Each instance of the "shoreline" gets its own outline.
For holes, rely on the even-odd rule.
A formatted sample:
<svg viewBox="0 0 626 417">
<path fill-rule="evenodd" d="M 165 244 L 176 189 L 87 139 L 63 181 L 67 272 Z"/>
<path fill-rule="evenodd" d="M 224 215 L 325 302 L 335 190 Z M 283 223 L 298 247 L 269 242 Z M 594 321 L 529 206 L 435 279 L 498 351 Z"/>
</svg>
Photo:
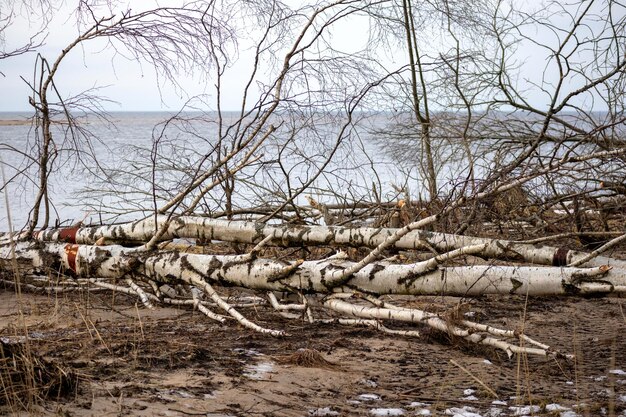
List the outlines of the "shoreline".
<svg viewBox="0 0 626 417">
<path fill-rule="evenodd" d="M 18 126 L 27 125 L 31 124 L 31 120 L 27 119 L 26 120 L 14 119 L 8 119 L 4 120 L 0 120 L 0 126 Z"/>
</svg>

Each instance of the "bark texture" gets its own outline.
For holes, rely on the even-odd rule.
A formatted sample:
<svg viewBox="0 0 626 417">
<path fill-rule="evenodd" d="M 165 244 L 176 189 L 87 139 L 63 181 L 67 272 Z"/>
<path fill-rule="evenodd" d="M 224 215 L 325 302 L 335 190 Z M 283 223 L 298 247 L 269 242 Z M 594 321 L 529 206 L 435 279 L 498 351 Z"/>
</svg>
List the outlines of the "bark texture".
<svg viewBox="0 0 626 417">
<path fill-rule="evenodd" d="M 376 248 L 395 234 L 398 229 L 388 228 L 313 226 L 277 226 L 254 222 L 221 220 L 199 217 L 182 216 L 170 220 L 166 230 L 161 237 L 162 241 L 178 238 L 193 238 L 205 241 L 214 240 L 254 244 L 271 235 L 273 244 L 284 246 L 301 246 L 324 245 Z M 423 249 L 429 246 L 443 252 L 475 245 L 485 245 L 482 255 L 486 257 L 517 260 L 540 265 L 565 266 L 584 259 L 588 253 L 540 244 L 519 243 L 511 241 L 458 235 L 420 230 L 413 230 L 394 243 L 393 247 L 400 249 Z M 35 239 L 43 241 L 62 241 L 70 243 L 91 244 L 98 242 L 146 242 L 167 222 L 166 216 L 159 216 L 157 221 L 152 217 L 130 223 L 112 226 L 64 228 L 46 230 L 35 233 Z M 585 262 L 584 266 L 600 266 L 607 265 L 626 270 L 626 261 L 601 256 L 597 256 Z"/>
<path fill-rule="evenodd" d="M 298 290 L 307 293 L 320 293 L 346 290 L 328 283 L 355 263 L 338 257 L 315 261 L 284 262 L 241 255 L 205 255 L 180 253 L 175 251 L 146 252 L 117 245 L 109 246 L 98 246 L 35 242 L 20 242 L 14 247 L 18 263 L 25 268 L 51 268 L 68 272 L 81 277 L 121 278 L 129 274 L 139 274 L 161 284 L 191 283 L 191 277 L 200 277 L 209 283 L 268 291 Z M 409 264 L 396 264 L 386 260 L 367 265 L 351 276 L 344 286 L 351 289 L 378 295 L 388 294 L 478 296 L 488 294 L 554 295 L 579 295 L 591 293 L 626 292 L 626 277 L 608 266 L 585 268 L 559 267 L 478 265 L 472 266 L 448 266 L 434 265 L 428 261 Z M 3 246 L 0 250 L 0 258 L 11 259 L 11 247 Z"/>
</svg>

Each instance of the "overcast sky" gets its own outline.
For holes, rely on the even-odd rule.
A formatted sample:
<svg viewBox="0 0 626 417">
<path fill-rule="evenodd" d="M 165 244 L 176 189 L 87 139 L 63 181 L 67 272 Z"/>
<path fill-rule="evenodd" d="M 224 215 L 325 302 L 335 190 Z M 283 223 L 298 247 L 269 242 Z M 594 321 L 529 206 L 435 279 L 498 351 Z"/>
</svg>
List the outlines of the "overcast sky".
<svg viewBox="0 0 626 417">
<path fill-rule="evenodd" d="M 104 104 L 108 110 L 143 110 L 147 111 L 176 110 L 192 95 L 207 93 L 206 84 L 191 76 L 179 74 L 178 81 L 186 91 L 181 91 L 164 82 L 159 87 L 154 69 L 147 65 L 118 56 L 113 57 L 112 51 L 106 48 L 103 40 L 92 40 L 84 43 L 70 52 L 63 61 L 55 81 L 59 89 L 66 98 L 92 88 L 100 88 L 99 94 L 117 102 Z M 28 103 L 29 89 L 21 77 L 31 80 L 37 53 L 32 52 L 0 61 L 0 71 L 5 75 L 0 77 L 0 111 L 28 111 L 32 109 Z M 65 7 L 54 14 L 54 18 L 47 27 L 48 34 L 42 47 L 37 50 L 50 61 L 54 61 L 63 48 L 75 39 L 78 32 L 69 8 Z M 31 22 L 25 15 L 18 15 L 4 33 L 7 49 L 25 44 L 31 35 L 38 31 L 39 19 Z M 3 4 L 0 0 L 0 11 Z"/>
<path fill-rule="evenodd" d="M 190 74 L 178 74 L 177 81 L 183 89 L 174 88 L 171 84 L 162 80 L 159 86 L 154 69 L 148 64 L 141 64 L 113 54 L 111 50 L 105 47 L 104 41 L 96 39 L 83 43 L 64 58 L 55 81 L 63 96 L 69 97 L 91 88 L 100 88 L 99 94 L 117 103 L 105 103 L 105 109 L 113 111 L 147 111 L 178 110 L 190 97 L 207 94 L 210 100 L 214 100 L 213 81 L 208 82 Z M 31 80 L 37 53 L 32 52 L 0 61 L 0 89 L 0 111 L 32 111 L 28 103 L 29 87 L 20 77 Z M 52 62 L 66 45 L 74 40 L 78 32 L 69 7 L 65 6 L 56 12 L 46 30 L 48 34 L 43 45 L 37 51 Z M 240 45 L 239 59 L 229 70 L 223 80 L 223 90 L 229 93 L 222 96 L 223 108 L 227 110 L 237 110 L 240 104 L 241 91 L 250 71 L 252 60 L 245 52 L 245 45 Z M 3 33 L 6 50 L 26 44 L 31 35 L 39 30 L 40 20 L 35 18 L 30 22 L 28 13 L 17 14 L 10 26 Z M 365 43 L 367 35 L 367 23 L 352 20 L 349 25 L 339 29 L 346 34 L 340 40 L 356 45 Z M 151 2 L 134 0 L 129 2 L 134 14 Z M 4 2 L 0 0 L 0 17 Z"/>
<path fill-rule="evenodd" d="M 154 70 L 147 64 L 142 65 L 119 56 L 113 58 L 110 50 L 99 40 L 84 42 L 82 47 L 74 49 L 64 60 L 57 76 L 56 83 L 63 96 L 68 97 L 94 87 L 101 87 L 100 94 L 119 103 L 109 103 L 104 106 L 109 110 L 143 110 L 147 111 L 178 110 L 192 96 L 200 94 L 212 94 L 214 90 L 212 84 L 186 74 L 180 74 L 177 79 L 184 91 L 175 89 L 167 82 L 158 85 Z M 27 85 L 20 77 L 32 78 L 36 53 L 29 53 L 21 56 L 0 60 L 0 90 L 0 111 L 31 111 L 28 101 L 29 92 Z M 38 51 L 52 62 L 66 45 L 76 39 L 77 29 L 68 7 L 54 13 L 54 18 L 47 27 L 48 34 L 43 45 Z M 517 53 L 519 61 L 524 63 L 520 79 L 535 83 L 542 83 L 544 77 L 554 76 L 554 72 L 543 73 L 542 68 L 545 62 L 545 51 L 522 44 Z M 2 34 L 6 43 L 6 49 L 26 43 L 31 35 L 36 32 L 41 24 L 39 19 L 22 10 L 15 18 L 13 23 Z M 242 80 L 249 71 L 251 61 L 242 53 L 240 62 L 229 71 L 230 76 L 224 80 L 224 91 L 229 93 L 222 96 L 224 109 L 237 109 L 241 94 Z M 346 47 L 362 48 L 368 38 L 368 26 L 366 21 L 353 20 L 337 28 L 339 35 L 334 37 L 334 41 Z M 387 56 L 383 58 L 390 67 L 403 64 L 406 59 L 401 51 L 387 51 Z M 135 0 L 130 2 L 134 12 L 152 2 Z M 541 92 L 529 94 L 529 99 L 536 103 L 542 102 Z M 0 0 L 0 15 L 6 15 L 6 1 Z M 538 37 L 550 35 L 538 33 Z"/>
</svg>

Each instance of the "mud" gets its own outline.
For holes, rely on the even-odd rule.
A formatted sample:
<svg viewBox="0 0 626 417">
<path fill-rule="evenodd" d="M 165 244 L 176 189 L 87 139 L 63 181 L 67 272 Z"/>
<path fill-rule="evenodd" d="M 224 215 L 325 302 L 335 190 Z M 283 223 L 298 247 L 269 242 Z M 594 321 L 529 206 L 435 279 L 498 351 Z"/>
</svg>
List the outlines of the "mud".
<svg viewBox="0 0 626 417">
<path fill-rule="evenodd" d="M 445 415 L 480 416 L 544 415 L 570 417 L 576 415 L 626 415 L 626 307 L 621 299 L 576 299 L 572 298 L 528 299 L 517 297 L 482 298 L 469 302 L 462 310 L 471 320 L 517 329 L 564 352 L 577 354 L 574 361 L 525 356 L 507 357 L 505 353 L 480 346 L 470 346 L 442 335 L 424 330 L 421 338 L 390 337 L 369 329 L 326 324 L 311 325 L 299 320 L 287 320 L 263 306 L 241 310 L 250 318 L 263 325 L 287 330 L 290 336 L 278 339 L 252 332 L 234 324 L 220 325 L 191 310 L 169 308 L 145 309 L 126 296 L 104 292 L 54 295 L 15 294 L 14 289 L 0 289 L 0 337 L 16 342 L 27 333 L 32 352 L 45 359 L 62 364 L 80 376 L 76 390 L 58 399 L 42 399 L 27 412 L 14 407 L 0 407 L 0 414 L 87 416 L 312 416 Z M 458 306 L 459 298 L 428 298 L 395 300 L 432 310 Z M 318 360 L 294 361 L 302 350 Z"/>
</svg>

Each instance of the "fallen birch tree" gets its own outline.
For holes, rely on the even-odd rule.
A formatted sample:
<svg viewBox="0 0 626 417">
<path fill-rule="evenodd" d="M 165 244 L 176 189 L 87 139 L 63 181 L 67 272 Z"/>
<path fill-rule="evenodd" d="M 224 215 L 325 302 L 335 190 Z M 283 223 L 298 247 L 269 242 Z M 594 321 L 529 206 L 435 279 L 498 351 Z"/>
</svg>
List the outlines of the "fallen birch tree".
<svg viewBox="0 0 626 417">
<path fill-rule="evenodd" d="M 21 267 L 37 270 L 49 269 L 82 277 L 96 277 L 120 279 L 129 274 L 138 274 L 158 284 L 176 285 L 178 279 L 187 282 L 185 275 L 191 273 L 197 274 L 210 283 L 266 291 L 297 291 L 307 293 L 343 292 L 348 289 L 375 295 L 399 294 L 406 295 L 432 295 L 477 296 L 488 294 L 553 295 L 582 295 L 592 293 L 626 292 L 626 276 L 619 270 L 606 266 L 584 268 L 576 267 L 509 266 L 485 265 L 459 266 L 441 265 L 454 257 L 444 255 L 411 264 L 399 264 L 389 260 L 373 262 L 354 273 L 346 283 L 340 286 L 333 285 L 335 278 L 358 263 L 347 260 L 343 252 L 322 260 L 288 262 L 259 258 L 249 254 L 239 255 L 203 255 L 170 251 L 148 252 L 120 246 L 100 246 L 28 242 L 19 242 L 14 247 L 16 260 Z M 10 261 L 13 248 L 4 245 L 0 250 L 0 258 Z M 457 251 L 457 255 L 479 251 L 485 246 L 476 246 L 464 251 Z"/>
<path fill-rule="evenodd" d="M 287 263 L 252 257 L 248 254 L 228 256 L 185 254 L 174 252 L 148 253 L 119 246 L 93 246 L 51 243 L 19 242 L 13 248 L 4 246 L 0 249 L 0 257 L 10 260 L 13 253 L 19 267 L 33 272 L 54 270 L 61 271 L 80 277 L 93 276 L 100 279 L 90 281 L 96 284 L 106 278 L 125 282 L 147 308 L 152 308 L 152 302 L 164 299 L 161 290 L 164 285 L 175 286 L 182 283 L 190 285 L 201 291 L 219 309 L 245 327 L 274 336 L 284 336 L 284 331 L 263 328 L 245 317 L 215 290 L 215 286 L 237 286 L 256 290 L 294 292 L 307 296 L 329 293 L 325 277 L 327 273 L 349 267 L 350 263 L 340 255 L 325 260 Z M 388 262 L 380 262 L 364 268 L 345 286 L 330 290 L 333 295 L 323 299 L 317 303 L 329 311 L 358 318 L 350 324 L 373 326 L 387 332 L 393 332 L 380 323 L 386 321 L 403 321 L 428 326 L 474 343 L 484 344 L 504 350 L 510 355 L 514 353 L 525 353 L 554 356 L 564 356 L 545 345 L 533 341 L 534 348 L 515 345 L 501 338 L 521 338 L 515 331 L 498 329 L 464 320 L 457 323 L 450 322 L 436 314 L 416 309 L 410 309 L 377 303 L 370 295 L 395 294 L 420 294 L 429 282 L 440 281 L 440 272 L 426 274 L 422 283 L 412 281 L 416 270 L 423 270 L 427 262 L 411 265 L 394 265 Z M 192 291 L 193 305 L 210 318 L 224 323 L 224 318 L 201 303 Z M 471 268 L 441 269 L 453 280 L 467 280 L 461 275 Z M 377 305 L 369 308 L 344 301 L 353 296 L 366 299 Z M 485 275 L 481 279 L 490 279 L 486 269 L 475 269 L 472 273 Z M 291 306 L 293 310 L 309 310 L 304 303 Z M 150 295 L 136 283 L 147 285 L 155 292 Z M 607 271 L 600 269 L 591 271 L 590 275 L 603 275 Z M 417 331 L 396 331 L 411 336 L 420 335 Z M 573 274 L 581 270 L 575 268 L 563 274 Z M 533 284 L 527 283 L 524 287 L 529 291 Z M 506 280 L 502 279 L 502 288 L 507 287 Z M 110 284 L 105 284 L 110 289 L 116 288 Z"/>
<path fill-rule="evenodd" d="M 378 297 L 384 295 L 445 295 L 469 297 L 491 294 L 516 294 L 525 296 L 610 294 L 626 292 L 626 269 L 623 261 L 558 248 L 505 241 L 412 230 L 398 238 L 398 229 L 350 228 L 311 226 L 274 226 L 251 222 L 229 221 L 184 216 L 175 218 L 157 217 L 120 225 L 93 227 L 76 227 L 36 232 L 30 240 L 24 234 L 3 236 L 0 242 L 0 258 L 6 266 L 28 274 L 48 274 L 52 271 L 82 280 L 101 288 L 116 289 L 136 296 L 149 309 L 160 303 L 192 306 L 211 319 L 224 324 L 228 316 L 249 329 L 274 336 L 284 336 L 284 331 L 262 327 L 245 317 L 238 308 L 219 294 L 219 287 L 240 287 L 267 294 L 267 303 L 284 316 L 318 321 L 370 326 L 387 333 L 417 336 L 420 330 L 393 330 L 385 322 L 407 322 L 430 327 L 469 342 L 488 345 L 508 352 L 563 356 L 548 346 L 532 340 L 514 330 L 498 329 L 465 320 L 450 321 L 439 315 L 416 309 L 408 309 L 381 302 Z M 269 244 L 287 246 L 309 246 L 314 245 L 370 247 L 375 249 L 368 256 L 357 262 L 351 261 L 343 250 L 323 259 L 282 261 L 259 256 Z M 164 230 L 160 235 L 161 241 L 177 238 L 194 238 L 205 242 L 213 240 L 255 244 L 249 252 L 239 255 L 207 255 L 169 249 L 168 242 L 154 250 L 139 244 L 153 238 L 156 230 Z M 404 264 L 399 257 L 383 258 L 370 255 L 385 245 L 401 249 L 437 251 L 424 260 Z M 487 258 L 505 258 L 553 265 L 497 265 L 493 264 L 453 265 L 454 260 L 468 256 Z M 273 293 L 297 293 L 301 302 L 296 304 L 281 304 Z M 338 318 L 314 318 L 312 305 Z M 565 266 L 582 261 L 586 261 L 586 266 Z M 510 338 L 518 339 L 519 344 L 511 343 Z M 372 306 L 362 306 L 363 299 Z"/>
<path fill-rule="evenodd" d="M 156 220 L 152 217 L 133 222 L 110 226 L 84 227 L 74 227 L 44 230 L 34 234 L 34 239 L 44 242 L 62 242 L 93 245 L 99 243 L 142 243 L 151 239 L 156 231 L 166 227 L 159 240 L 166 241 L 178 238 L 198 239 L 200 241 L 220 241 L 255 244 L 266 238 L 271 239 L 270 243 L 282 246 L 311 246 L 320 245 L 375 248 L 386 242 L 397 233 L 398 229 L 387 228 L 275 225 L 243 221 L 230 221 L 203 217 L 183 216 L 172 218 L 165 216 L 158 216 Z M 415 250 L 434 249 L 441 252 L 477 245 L 485 245 L 479 254 L 483 257 L 516 260 L 541 265 L 564 266 L 584 260 L 590 254 L 565 248 L 495 239 L 491 239 L 413 229 L 394 242 L 391 246 L 397 249 Z M 589 266 L 611 265 L 626 270 L 626 261 L 596 256 L 583 262 Z M 8 236 L 0 240 L 7 243 Z"/>
<path fill-rule="evenodd" d="M 469 54 L 462 51 L 449 20 L 447 28 L 458 49 L 439 56 L 451 72 L 445 77 L 434 71 L 442 65 L 421 54 L 408 3 L 404 3 L 405 27 L 410 54 L 419 60 L 387 72 L 371 54 L 346 53 L 330 48 L 332 26 L 349 16 L 371 15 L 388 23 L 398 21 L 375 3 L 340 0 L 292 9 L 281 4 L 250 9 L 260 17 L 249 43 L 255 62 L 243 85 L 240 109 L 233 122 L 222 113 L 222 79 L 239 49 L 235 34 L 253 28 L 250 24 L 227 26 L 216 9 L 161 9 L 144 13 L 99 18 L 88 5 L 88 24 L 46 71 L 42 64 L 31 101 L 42 124 L 41 146 L 23 155 L 35 162 L 37 192 L 28 233 L 0 235 L 0 279 L 9 285 L 57 290 L 59 280 L 66 289 L 98 287 L 135 296 L 147 309 L 166 304 L 190 306 L 218 323 L 234 321 L 249 329 L 273 336 L 285 336 L 284 330 L 263 327 L 246 316 L 244 304 L 224 296 L 224 287 L 240 287 L 260 294 L 251 303 L 264 302 L 283 316 L 313 322 L 368 326 L 390 334 L 419 336 L 420 327 L 429 327 L 459 339 L 515 353 L 561 356 L 565 355 L 515 329 L 499 329 L 460 317 L 406 308 L 380 298 L 387 295 L 445 295 L 467 297 L 487 295 L 568 296 L 621 294 L 626 291 L 626 262 L 602 255 L 625 240 L 622 220 L 610 231 L 612 238 L 588 254 L 561 247 L 426 231 L 429 227 L 457 211 L 474 213 L 496 196 L 534 181 L 549 190 L 542 201 L 557 204 L 564 193 L 582 197 L 595 193 L 577 179 L 588 176 L 620 194 L 624 165 L 623 133 L 617 129 L 625 121 L 619 93 L 626 63 L 619 48 L 622 33 L 609 25 L 565 57 L 569 39 L 578 39 L 589 7 L 562 29 L 568 33 L 557 45 L 543 44 L 561 77 L 556 84 L 538 86 L 550 98 L 548 107 L 532 108 L 511 83 L 507 52 L 516 42 L 503 36 L 522 27 L 500 15 L 499 6 L 486 19 L 470 20 L 496 50 L 480 52 L 498 59 L 475 66 L 460 57 L 476 57 L 474 40 Z M 71 121 L 71 109 L 83 109 L 82 105 L 66 106 L 54 84 L 56 71 L 71 49 L 95 37 L 124 39 L 139 34 L 134 56 L 145 55 L 175 83 L 173 68 L 215 67 L 217 117 L 206 117 L 207 126 L 193 126 L 183 113 L 170 118 L 153 138 L 148 160 L 136 160 L 105 177 L 104 197 L 119 196 L 124 210 L 155 213 L 144 219 L 120 225 L 47 229 L 51 212 L 48 182 L 56 167 L 57 147 L 51 131 L 51 107 Z M 398 88 L 412 92 L 414 116 L 400 142 L 400 156 L 405 158 L 408 144 L 428 156 L 428 199 L 438 207 L 420 216 L 411 216 L 397 228 L 282 225 L 195 217 L 200 212 L 237 216 L 237 207 L 256 195 L 252 207 L 270 201 L 262 210 L 266 220 L 292 208 L 301 222 L 310 220 L 298 204 L 305 193 L 314 192 L 356 202 L 376 201 L 379 208 L 394 208 L 375 183 L 369 191 L 370 174 L 378 176 L 372 158 L 365 185 L 338 191 L 349 179 L 336 183 L 317 181 L 328 174 L 339 176 L 363 163 L 331 168 L 341 151 L 352 155 L 359 120 L 373 103 L 389 102 L 379 110 L 396 113 Z M 457 172 L 457 183 L 439 191 L 430 148 L 430 139 L 461 141 L 470 170 Z M 213 241 L 250 245 L 243 254 L 192 254 L 169 242 L 182 238 L 204 246 Z M 468 117 L 451 113 L 430 120 L 427 101 L 451 103 L 459 100 L 446 96 L 453 90 L 460 94 Z M 270 256 L 269 246 L 341 249 L 331 256 Z M 593 109 L 584 110 L 572 99 L 586 96 L 591 102 L 603 96 L 610 110 L 605 120 L 596 120 Z M 596 41 L 612 50 L 609 54 L 591 51 L 595 64 L 590 66 L 584 49 Z M 169 145 L 167 125 L 184 126 L 182 142 Z M 427 79 L 444 80 L 443 96 L 430 95 Z M 327 224 L 335 224 L 325 204 L 311 204 Z M 475 91 L 475 80 L 491 79 L 470 102 L 464 92 Z M 493 166 L 479 176 L 473 163 L 483 158 Z M 367 248 L 369 253 L 350 259 L 348 248 Z M 448 128 L 465 119 L 463 132 L 449 133 Z M 257 102 L 251 102 L 253 84 L 263 89 Z M 581 223 L 585 212 L 575 208 L 570 218 Z M 297 302 L 278 299 L 278 292 L 297 296 Z M 311 138 L 329 141 L 310 150 Z M 470 213 L 458 229 L 463 231 L 474 218 Z M 409 323 L 412 328 L 392 329 L 395 322 Z M 477 118 L 473 103 L 488 110 Z M 240 10 L 237 2 L 224 5 L 225 10 Z M 48 102 L 53 89 L 61 104 Z M 579 86 L 570 77 L 570 72 L 585 81 Z M 465 65 L 475 77 L 460 76 Z M 171 25 L 162 25 L 165 16 L 172 16 Z M 410 257 L 394 256 L 397 251 L 409 252 Z M 269 80 L 257 77 L 260 73 L 272 74 Z M 168 49 L 178 60 L 161 54 Z M 391 118 L 394 136 L 399 125 Z M 502 108 L 516 110 L 504 117 Z M 297 83 L 307 80 L 305 92 Z M 81 154 L 77 145 L 68 152 Z M 607 21 L 599 11 L 597 21 Z M 576 223 L 576 233 L 586 231 Z M 401 105 L 398 116 L 407 115 Z M 102 214 L 103 200 L 97 199 Z"/>
</svg>

